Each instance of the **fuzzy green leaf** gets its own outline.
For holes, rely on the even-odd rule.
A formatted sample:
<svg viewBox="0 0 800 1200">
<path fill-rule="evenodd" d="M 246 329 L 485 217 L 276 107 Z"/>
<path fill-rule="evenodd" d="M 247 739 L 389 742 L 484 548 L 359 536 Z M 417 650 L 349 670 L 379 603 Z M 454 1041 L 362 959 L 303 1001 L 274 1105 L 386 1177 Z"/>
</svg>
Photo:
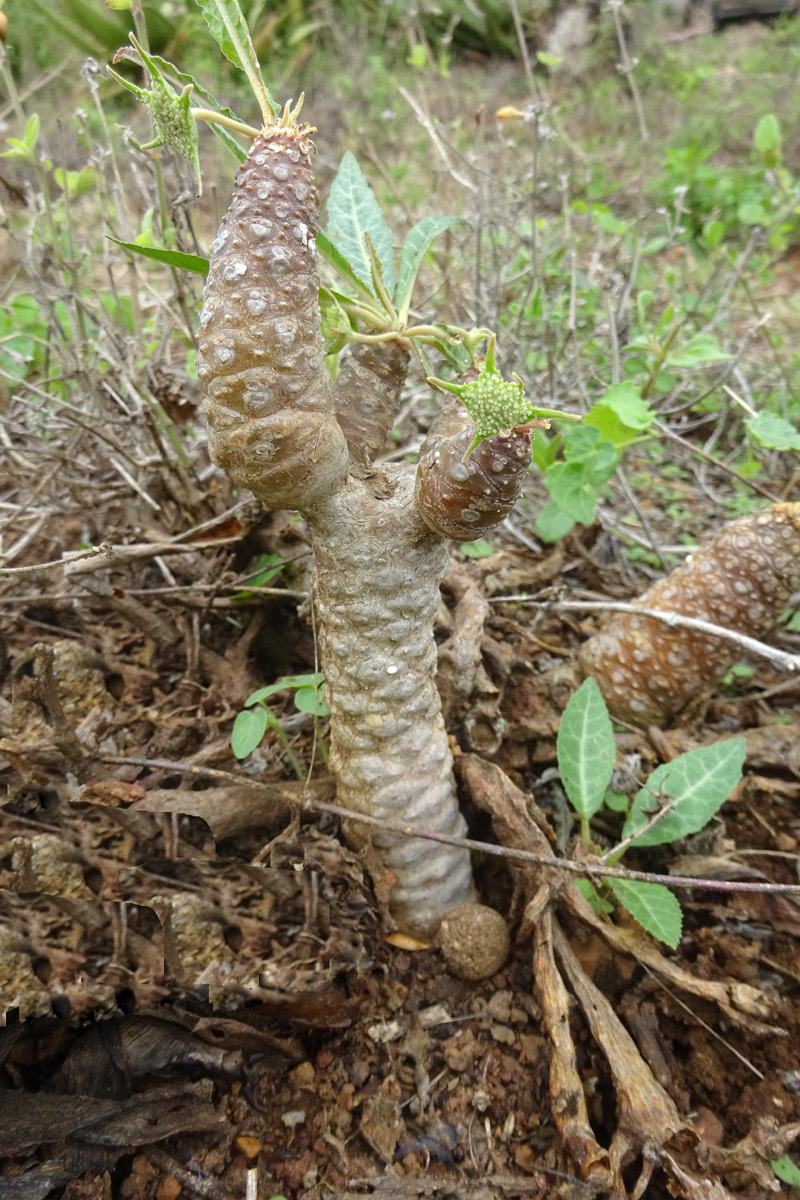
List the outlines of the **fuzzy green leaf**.
<svg viewBox="0 0 800 1200">
<path fill-rule="evenodd" d="M 196 0 L 202 11 L 212 37 L 228 60 L 240 69 L 245 71 L 244 56 L 255 62 L 255 53 L 245 19 L 236 0 Z"/>
<path fill-rule="evenodd" d="M 557 739 L 557 757 L 563 785 L 572 804 L 581 817 L 588 819 L 599 810 L 613 773 L 616 750 L 608 711 L 597 683 L 591 678 L 586 680 L 570 699 L 562 716 Z"/>
<path fill-rule="evenodd" d="M 557 542 L 571 531 L 575 524 L 575 518 L 553 501 L 542 510 L 537 519 L 535 530 L 538 537 L 549 543 Z"/>
<path fill-rule="evenodd" d="M 546 472 L 544 480 L 545 486 L 555 504 L 574 521 L 589 525 L 594 521 L 598 494 L 589 481 L 584 462 L 554 463 Z"/>
<path fill-rule="evenodd" d="M 157 247 L 141 245 L 134 242 L 125 241 L 107 235 L 111 241 L 132 252 L 153 260 L 173 267 L 190 271 L 205 276 L 209 273 L 209 260 L 203 257 Z"/>
<path fill-rule="evenodd" d="M 268 722 L 268 714 L 266 709 L 260 707 L 253 709 L 247 708 L 239 712 L 234 722 L 231 737 L 231 746 L 236 759 L 245 759 L 260 743 L 266 730 Z"/>
<path fill-rule="evenodd" d="M 632 844 L 639 846 L 649 846 L 669 843 L 703 828 L 720 808 L 740 779 L 746 751 L 746 741 L 742 738 L 735 738 L 696 749 L 660 766 L 650 775 L 644 786 L 637 794 L 623 829 L 623 839 L 633 835 L 647 823 L 648 815 L 657 804 L 660 796 L 667 796 L 673 810 Z"/>
<path fill-rule="evenodd" d="M 316 239 L 317 249 L 321 257 L 325 259 L 335 271 L 351 284 L 357 294 L 365 292 L 372 296 L 371 284 L 364 283 L 355 273 L 349 262 L 337 246 L 333 244 L 324 232 L 318 231 Z"/>
<path fill-rule="evenodd" d="M 656 415 L 655 411 L 643 400 L 639 389 L 630 383 L 618 383 L 608 387 L 600 403 L 612 409 L 624 425 L 633 430 L 643 430 L 649 427 Z"/>
<path fill-rule="evenodd" d="M 375 295 L 371 277 L 370 261 L 365 236 L 369 235 L 382 269 L 384 283 L 389 293 L 393 294 L 395 286 L 392 235 L 377 201 L 354 156 L 348 151 L 343 158 L 328 198 L 328 220 L 327 237 L 362 285 Z"/>
<path fill-rule="evenodd" d="M 398 311 L 403 322 L 407 319 L 411 298 L 416 277 L 424 257 L 434 240 L 444 231 L 459 225 L 468 226 L 469 222 L 462 218 L 451 216 L 429 216 L 417 223 L 410 231 L 403 249 L 396 289 L 395 300 Z"/>
<path fill-rule="evenodd" d="M 664 885 L 642 881 L 609 877 L 606 882 L 620 903 L 648 933 L 674 949 L 680 940 L 682 928 L 682 911 L 678 900 Z"/>
<path fill-rule="evenodd" d="M 765 448 L 783 451 L 790 450 L 800 450 L 800 432 L 788 421 L 769 412 L 762 412 L 745 421 L 750 434 L 756 443 Z"/>
</svg>

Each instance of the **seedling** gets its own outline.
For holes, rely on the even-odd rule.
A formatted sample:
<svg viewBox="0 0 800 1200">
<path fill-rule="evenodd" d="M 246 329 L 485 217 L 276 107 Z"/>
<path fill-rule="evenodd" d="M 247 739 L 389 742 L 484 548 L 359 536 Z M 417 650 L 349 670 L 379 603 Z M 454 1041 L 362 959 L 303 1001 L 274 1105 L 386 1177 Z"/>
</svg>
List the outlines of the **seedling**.
<svg viewBox="0 0 800 1200">
<path fill-rule="evenodd" d="M 615 865 L 629 849 L 670 843 L 702 829 L 714 816 L 741 778 L 746 749 L 745 739 L 735 738 L 688 752 L 654 770 L 631 801 L 618 846 L 602 856 L 602 862 Z M 610 717 L 597 683 L 588 678 L 571 698 L 563 714 L 557 740 L 558 763 L 564 788 L 581 821 L 581 839 L 594 851 L 590 820 L 605 805 L 617 813 L 621 807 L 619 794 L 608 792 L 614 770 L 615 748 Z M 598 891 L 585 879 L 577 884 L 599 911 L 609 911 L 611 895 L 652 935 L 674 948 L 680 939 L 683 913 L 675 896 L 662 884 L 609 877 Z"/>
<path fill-rule="evenodd" d="M 294 704 L 298 711 L 314 715 L 316 723 L 320 717 L 328 716 L 330 712 L 322 698 L 321 692 L 324 676 L 318 673 L 282 677 L 273 684 L 258 689 L 248 697 L 242 710 L 236 717 L 231 736 L 231 745 L 234 755 L 239 759 L 247 758 L 258 746 L 269 728 L 276 730 L 298 779 L 304 779 L 305 775 L 277 716 L 266 701 L 281 691 L 294 691 Z"/>
</svg>

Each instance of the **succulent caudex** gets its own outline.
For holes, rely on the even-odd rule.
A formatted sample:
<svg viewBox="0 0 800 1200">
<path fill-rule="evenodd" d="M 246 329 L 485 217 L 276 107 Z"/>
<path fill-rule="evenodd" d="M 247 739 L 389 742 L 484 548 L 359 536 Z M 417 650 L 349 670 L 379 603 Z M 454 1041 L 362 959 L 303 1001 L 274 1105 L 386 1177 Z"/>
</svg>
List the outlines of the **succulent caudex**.
<svg viewBox="0 0 800 1200">
<path fill-rule="evenodd" d="M 354 811 L 406 822 L 455 836 L 466 831 L 457 803 L 450 752 L 435 681 L 436 657 L 432 626 L 439 601 L 438 584 L 448 569 L 449 537 L 474 534 L 503 519 L 517 500 L 530 458 L 530 436 L 526 427 L 490 433 L 466 460 L 465 453 L 475 439 L 475 423 L 465 411 L 438 424 L 428 440 L 419 471 L 411 464 L 372 465 L 393 421 L 409 358 L 404 338 L 356 344 L 345 353 L 335 389 L 327 374 L 321 337 L 315 245 L 318 203 L 310 168 L 308 130 L 297 127 L 289 111 L 261 132 L 239 174 L 231 205 L 214 243 L 202 314 L 198 375 L 204 386 L 212 458 L 267 505 L 299 509 L 309 525 L 315 553 L 314 594 L 331 724 L 331 762 L 340 803 Z M 353 823 L 350 836 L 373 847 L 369 861 L 392 918 L 404 931 L 430 937 L 448 912 L 474 896 L 468 851 L 432 842 L 372 833 Z"/>
<path fill-rule="evenodd" d="M 692 555 L 685 563 L 638 598 L 635 603 L 646 609 L 678 613 L 761 638 L 775 625 L 793 592 L 800 588 L 800 503 L 783 503 L 743 517 L 724 526 L 710 542 Z M 613 715 L 637 724 L 660 723 L 678 714 L 691 701 L 709 692 L 735 661 L 734 643 L 680 626 L 666 626 L 654 618 L 622 613 L 611 618 L 598 634 L 582 647 L 579 659 L 582 670 L 596 680 Z"/>
</svg>

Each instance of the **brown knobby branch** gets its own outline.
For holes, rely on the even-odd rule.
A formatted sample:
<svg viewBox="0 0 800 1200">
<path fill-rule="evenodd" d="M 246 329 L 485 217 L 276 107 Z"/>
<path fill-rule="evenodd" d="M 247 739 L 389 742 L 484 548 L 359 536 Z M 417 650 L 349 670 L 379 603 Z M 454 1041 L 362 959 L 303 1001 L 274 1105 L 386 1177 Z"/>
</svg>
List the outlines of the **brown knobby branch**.
<svg viewBox="0 0 800 1200">
<path fill-rule="evenodd" d="M 299 803 L 300 807 L 341 817 L 351 823 L 364 824 L 387 832 L 444 844 L 508 859 L 549 867 L 557 867 L 580 876 L 610 877 L 638 881 L 659 883 L 672 887 L 723 892 L 738 892 L 800 895 L 800 884 L 774 884 L 743 881 L 717 880 L 643 872 L 591 862 L 583 862 L 508 848 L 469 838 L 456 837 L 418 828 L 401 822 L 355 813 L 341 806 L 307 797 L 295 802 L 286 797 L 289 802 Z M 98 758 L 105 763 L 179 772 L 220 780 L 242 787 L 249 787 L 271 794 L 275 793 L 272 785 L 221 769 L 191 765 L 169 760 L 102 755 Z"/>
</svg>

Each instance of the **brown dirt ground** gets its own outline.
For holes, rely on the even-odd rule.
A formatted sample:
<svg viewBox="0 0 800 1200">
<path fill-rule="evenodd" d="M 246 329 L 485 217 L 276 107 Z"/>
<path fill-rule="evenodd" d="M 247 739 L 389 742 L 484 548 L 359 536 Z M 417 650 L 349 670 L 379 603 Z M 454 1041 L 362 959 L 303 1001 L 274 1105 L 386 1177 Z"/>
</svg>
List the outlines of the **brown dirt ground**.
<svg viewBox="0 0 800 1200">
<path fill-rule="evenodd" d="M 165 595 L 133 596 L 164 581 L 147 558 L 85 579 L 112 578 L 113 591 L 19 604 L 3 620 L 7 656 L 1 774 L 9 794 L 0 812 L 0 926 L 3 996 L 16 996 L 22 1019 L 9 1012 L 0 1044 L 0 1195 L 24 1198 L 166 1200 L 179 1195 L 244 1199 L 248 1169 L 256 1171 L 259 1197 L 583 1197 L 596 1193 L 564 1148 L 554 1123 L 549 1087 L 551 1049 L 534 986 L 530 935 L 518 939 L 503 970 L 479 984 L 452 977 L 436 949 L 404 949 L 388 944 L 364 867 L 340 841 L 334 818 L 299 810 L 280 742 L 270 737 L 242 769 L 229 753 L 229 727 L 243 695 L 276 672 L 314 668 L 311 636 L 292 594 L 265 596 L 260 604 L 206 610 L 202 661 L 191 610 Z M 766 1162 L 776 1129 L 800 1120 L 800 908 L 793 898 L 694 891 L 684 894 L 685 933 L 674 959 L 699 979 L 749 983 L 769 996 L 771 1035 L 669 985 L 570 915 L 562 920 L 580 964 L 626 1024 L 654 1075 L 700 1138 L 699 1150 L 676 1139 L 676 1155 L 701 1178 L 718 1176 L 737 1197 L 781 1196 Z M 455 750 L 481 753 L 538 802 L 564 847 L 572 832 L 559 791 L 544 773 L 554 765 L 557 719 L 569 693 L 558 675 L 588 628 L 514 603 L 494 602 L 478 643 L 480 666 L 468 695 L 448 693 L 448 652 L 453 649 L 455 599 L 526 591 L 547 597 L 562 579 L 617 595 L 631 594 L 625 567 L 604 534 L 589 530 L 536 557 L 512 543 L 476 564 L 459 561 L 446 584 L 440 629 L 443 683 Z M 800 718 L 794 689 L 762 701 L 759 689 L 781 682 L 761 663 L 754 677 L 711 703 L 704 720 L 657 737 L 630 730 L 618 735 L 620 754 L 640 756 L 640 771 L 701 741 L 744 731 L 748 739 L 747 778 L 715 823 L 690 843 L 643 855 L 628 865 L 659 871 L 675 862 L 686 873 L 797 883 L 800 839 Z M 610 1067 L 573 998 L 567 1015 L 591 1127 L 602 1146 L 613 1138 L 620 1114 Z M 277 548 L 294 562 L 293 590 L 302 592 L 307 557 L 295 524 L 275 513 L 238 530 L 249 549 Z M 514 869 L 484 854 L 475 861 L 484 896 L 500 912 L 520 914 Z M 313 731 L 307 719 L 290 716 L 286 725 L 303 766 L 311 761 Z M 490 819 L 464 796 L 472 836 L 494 841 Z M 333 798 L 318 750 L 311 788 L 318 800 Z M 681 1194 L 657 1166 L 645 1195 Z M 126 597 L 145 607 L 150 636 L 138 611 L 120 607 Z M 623 1179 L 632 1188 L 643 1162 L 636 1156 Z M 272 791 L 245 786 L 258 775 Z"/>
</svg>

